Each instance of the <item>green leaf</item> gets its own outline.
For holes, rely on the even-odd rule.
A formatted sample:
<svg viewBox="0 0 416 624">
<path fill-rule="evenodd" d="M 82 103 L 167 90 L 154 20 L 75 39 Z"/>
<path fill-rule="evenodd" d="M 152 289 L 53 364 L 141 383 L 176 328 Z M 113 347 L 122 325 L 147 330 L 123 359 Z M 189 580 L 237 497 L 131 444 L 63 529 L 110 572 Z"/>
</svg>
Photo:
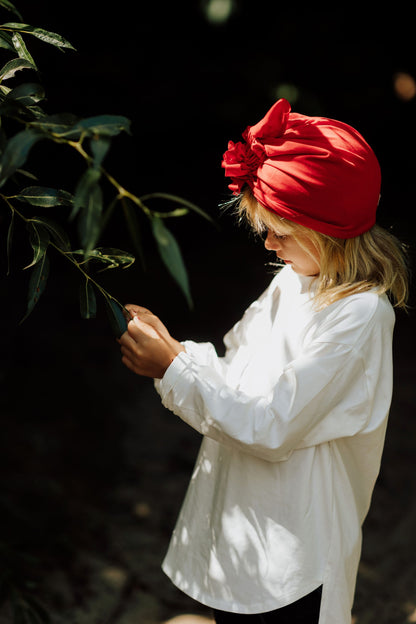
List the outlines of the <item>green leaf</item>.
<svg viewBox="0 0 416 624">
<path fill-rule="evenodd" d="M 95 318 L 97 309 L 96 302 L 96 298 L 93 286 L 90 280 L 86 278 L 84 282 L 80 285 L 80 309 L 81 317 L 85 319 Z"/>
<path fill-rule="evenodd" d="M 174 218 L 186 216 L 189 212 L 190 211 L 186 208 L 179 208 L 172 211 L 166 212 L 162 212 L 152 211 L 153 215 L 162 219 L 169 218 L 173 217 Z"/>
<path fill-rule="evenodd" d="M 105 268 L 127 268 L 133 264 L 136 258 L 131 254 L 125 251 L 115 248 L 97 248 L 86 252 L 82 249 L 72 251 L 72 254 L 76 255 L 80 255 L 85 258 L 84 262 L 92 260 L 96 260 L 104 264 L 109 265 Z"/>
<path fill-rule="evenodd" d="M 108 296 L 109 295 L 104 295 L 105 299 L 107 313 L 111 328 L 113 333 L 116 338 L 120 338 L 123 333 L 127 330 L 127 322 L 123 313 L 124 307 L 116 301 Z"/>
<path fill-rule="evenodd" d="M 39 217 L 37 216 L 30 219 L 29 222 L 40 225 L 44 227 L 48 230 L 51 237 L 55 244 L 61 249 L 66 252 L 70 251 L 70 242 L 67 234 L 61 226 L 55 222 L 49 219 L 44 217 Z"/>
<path fill-rule="evenodd" d="M 94 168 L 98 169 L 101 165 L 110 147 L 111 143 L 110 137 L 106 136 L 94 136 L 91 140 L 90 145 L 93 156 L 93 160 Z"/>
<path fill-rule="evenodd" d="M 23 189 L 15 198 L 20 201 L 28 203 L 32 205 L 47 208 L 60 205 L 69 206 L 73 205 L 73 197 L 69 192 L 52 188 L 39 186 L 30 186 Z"/>
<path fill-rule="evenodd" d="M 45 93 L 43 86 L 39 84 L 35 83 L 25 83 L 18 86 L 11 90 L 7 96 L 7 100 L 8 99 L 14 100 L 25 106 L 30 106 L 44 99 Z"/>
<path fill-rule="evenodd" d="M 96 139 L 104 137 L 111 137 L 117 135 L 123 131 L 130 133 L 130 120 L 122 116 L 103 115 L 91 117 L 83 119 L 79 119 L 72 115 L 66 114 L 45 116 L 40 120 L 32 125 L 64 138 L 71 140 L 77 140 L 82 136 Z M 104 143 L 97 148 L 98 155 L 104 157 Z M 90 144 L 93 150 L 94 145 Z"/>
<path fill-rule="evenodd" d="M 0 31 L 0 48 L 10 50 L 14 50 L 14 47 L 12 38 L 8 33 Z"/>
<path fill-rule="evenodd" d="M 4 67 L 0 71 L 0 81 L 9 79 L 15 76 L 16 72 L 25 69 L 35 69 L 32 63 L 25 59 L 17 58 L 18 59 L 13 59 L 7 62 Z"/>
<path fill-rule="evenodd" d="M 0 84 L 0 89 L 6 96 L 0 104 L 0 116 L 5 116 L 16 119 L 20 122 L 31 122 L 41 115 L 40 109 L 33 105 L 26 106 L 19 100 L 8 97 L 12 90 Z"/>
<path fill-rule="evenodd" d="M 98 182 L 101 176 L 101 170 L 92 167 L 89 167 L 82 175 L 79 180 L 75 190 L 73 209 L 70 216 L 71 221 L 73 219 L 81 208 L 89 206 L 90 197 L 94 189 L 98 186 Z"/>
<path fill-rule="evenodd" d="M 11 39 L 12 44 L 12 48 L 16 51 L 19 57 L 24 59 L 28 61 L 37 69 L 36 64 L 32 56 L 28 50 L 24 41 L 20 33 L 18 32 L 14 32 Z"/>
<path fill-rule="evenodd" d="M 192 308 L 193 304 L 190 291 L 187 273 L 178 244 L 171 232 L 167 229 L 162 220 L 158 217 L 151 217 L 152 231 L 158 247 L 161 257 L 167 268 L 180 287 L 185 296 L 190 308 Z"/>
<path fill-rule="evenodd" d="M 104 258 L 110 264 L 115 267 L 127 268 L 131 266 L 135 261 L 135 257 L 128 252 L 115 248 L 97 248 L 96 252 L 99 252 L 101 258 Z"/>
<path fill-rule="evenodd" d="M 0 6 L 12 12 L 20 19 L 22 19 L 22 17 L 18 10 L 16 8 L 10 1 L 11 0 L 0 0 Z"/>
<path fill-rule="evenodd" d="M 8 142 L 0 160 L 0 187 L 4 184 L 9 177 L 20 167 L 25 163 L 31 149 L 36 142 L 43 138 L 43 135 L 32 129 L 25 129 L 12 137 Z"/>
<path fill-rule="evenodd" d="M 41 260 L 35 265 L 29 282 L 27 310 L 25 315 L 20 322 L 21 323 L 29 316 L 45 289 L 49 272 L 50 265 L 48 255 L 44 254 Z"/>
<path fill-rule="evenodd" d="M 137 215 L 137 211 L 134 205 L 130 201 L 123 199 L 122 202 L 123 211 L 130 236 L 132 240 L 135 249 L 140 257 L 141 263 L 143 270 L 145 270 L 145 263 L 142 243 L 140 223 Z"/>
<path fill-rule="evenodd" d="M 55 135 L 59 137 L 63 137 L 72 132 L 75 125 L 78 119 L 77 117 L 70 113 L 62 113 L 64 114 L 59 114 L 43 116 L 40 120 L 33 121 L 30 125 L 34 128 L 36 128 L 46 133 Z M 78 131 L 77 136 L 79 137 L 82 132 Z"/>
<path fill-rule="evenodd" d="M 131 123 L 129 119 L 123 116 L 107 115 L 100 115 L 83 119 L 78 122 L 76 127 L 81 129 L 88 136 L 98 135 L 103 136 L 114 136 L 123 131 L 130 133 L 130 127 Z"/>
<path fill-rule="evenodd" d="M 97 248 L 92 251 L 93 257 L 101 260 L 109 265 L 109 268 L 117 268 L 115 267 L 127 268 L 131 266 L 135 261 L 135 257 L 131 254 L 123 250 L 115 248 Z"/>
<path fill-rule="evenodd" d="M 81 209 L 80 215 L 78 221 L 78 230 L 81 244 L 86 251 L 88 252 L 94 248 L 96 243 L 99 238 L 101 231 L 101 223 L 103 207 L 103 201 L 101 188 L 97 185 L 96 185 L 91 188 L 88 198 L 88 202 L 86 206 Z"/>
<path fill-rule="evenodd" d="M 56 33 L 45 30 L 41 28 L 31 26 L 27 24 L 11 22 L 3 24 L 0 27 L 14 31 L 27 33 L 32 35 L 46 43 L 50 44 L 59 48 L 63 48 L 75 50 L 75 48 L 62 36 Z"/>
<path fill-rule="evenodd" d="M 163 199 L 177 203 L 197 213 L 201 216 L 209 221 L 214 225 L 217 226 L 214 220 L 204 211 L 195 204 L 189 201 L 178 196 L 167 193 L 157 192 L 145 195 L 139 198 L 143 203 L 150 199 Z"/>
<path fill-rule="evenodd" d="M 50 237 L 49 232 L 42 224 L 36 224 L 30 220 L 27 224 L 29 231 L 29 238 L 33 251 L 33 258 L 31 263 L 24 268 L 28 268 L 33 266 L 40 261 L 44 254 L 45 254 L 50 241 Z"/>
<path fill-rule="evenodd" d="M 37 176 L 32 173 L 26 170 L 23 169 L 19 169 L 15 172 L 17 173 L 32 180 L 37 181 Z"/>
</svg>

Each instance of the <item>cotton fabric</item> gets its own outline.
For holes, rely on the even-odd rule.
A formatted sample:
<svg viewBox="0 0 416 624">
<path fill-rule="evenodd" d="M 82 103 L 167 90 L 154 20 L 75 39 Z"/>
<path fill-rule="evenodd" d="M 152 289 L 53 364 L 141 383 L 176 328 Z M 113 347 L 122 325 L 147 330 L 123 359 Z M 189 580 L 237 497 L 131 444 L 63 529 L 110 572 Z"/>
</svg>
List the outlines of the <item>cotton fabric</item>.
<svg viewBox="0 0 416 624">
<path fill-rule="evenodd" d="M 379 163 L 373 150 L 356 129 L 345 123 L 336 120 L 293 113 L 288 100 L 280 99 L 271 108 L 262 120 L 255 125 L 247 127 L 243 134 L 244 142 L 229 142 L 222 163 L 226 176 L 231 178 L 230 189 L 238 196 L 245 184 L 250 187 L 256 199 L 265 207 L 280 216 L 324 234 L 344 239 L 355 237 L 370 229 L 375 223 L 381 187 L 381 175 Z"/>
<path fill-rule="evenodd" d="M 212 344 L 184 341 L 186 351 L 175 358 L 162 379 L 154 382 L 165 406 L 204 436 L 189 487 L 162 567 L 175 585 L 198 601 L 212 608 L 239 613 L 257 613 L 277 609 L 297 600 L 324 584 L 319 624 L 349 624 L 361 546 L 361 525 L 366 516 L 380 464 L 392 389 L 392 363 L 391 350 L 394 314 L 388 299 L 373 292 L 352 295 L 315 312 L 310 288 L 313 278 L 298 275 L 286 265 L 225 338 L 226 354 L 219 358 Z"/>
</svg>

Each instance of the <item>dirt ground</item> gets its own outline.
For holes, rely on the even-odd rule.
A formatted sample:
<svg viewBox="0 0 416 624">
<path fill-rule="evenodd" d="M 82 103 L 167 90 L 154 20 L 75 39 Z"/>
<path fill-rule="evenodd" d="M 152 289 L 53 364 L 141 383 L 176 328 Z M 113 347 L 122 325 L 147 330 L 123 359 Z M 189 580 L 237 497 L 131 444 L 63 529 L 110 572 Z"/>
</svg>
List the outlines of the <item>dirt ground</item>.
<svg viewBox="0 0 416 624">
<path fill-rule="evenodd" d="M 118 349 L 104 321 L 79 321 L 63 293 L 57 310 L 55 298 L 46 296 L 42 311 L 19 327 L 7 325 L 21 303 L 12 297 L 10 284 L 2 290 L 10 306 L 3 322 L 2 345 L 2 437 L 0 442 L 2 539 L 13 553 L 11 566 L 20 589 L 41 601 L 49 609 L 52 624 L 161 624 L 171 620 L 173 624 L 203 624 L 211 613 L 174 588 L 160 567 L 200 444 L 200 436 L 161 406 L 150 380 L 134 377 L 120 362 Z M 383 463 L 364 531 L 364 543 L 354 609 L 354 624 L 404 624 L 416 621 L 416 491 L 414 442 L 416 438 L 414 357 L 414 315 L 398 315 L 395 348 L 395 391 Z M 221 316 L 212 300 L 212 289 L 196 286 L 197 312 L 193 314 L 166 313 L 178 338 L 185 338 L 184 326 L 189 324 L 189 337 L 206 340 L 209 333 L 220 346 L 222 335 L 238 317 L 248 298 L 263 286 L 257 282 L 250 293 L 242 295 L 245 279 L 252 283 L 253 274 L 235 276 L 233 292 L 221 285 L 215 295 L 222 303 Z M 0 613 L 0 624 L 10 624 L 13 619 L 8 605 Z M 177 291 L 167 286 L 163 296 L 177 298 Z M 44 312 L 54 309 L 47 323 Z M 150 304 L 161 305 L 157 297 Z"/>
</svg>

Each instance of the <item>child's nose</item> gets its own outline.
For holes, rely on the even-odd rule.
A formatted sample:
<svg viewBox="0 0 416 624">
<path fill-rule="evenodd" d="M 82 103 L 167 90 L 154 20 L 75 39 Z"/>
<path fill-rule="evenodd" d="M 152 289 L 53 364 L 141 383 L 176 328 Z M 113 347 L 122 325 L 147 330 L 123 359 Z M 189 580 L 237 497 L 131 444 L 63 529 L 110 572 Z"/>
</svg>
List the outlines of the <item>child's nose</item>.
<svg viewBox="0 0 416 624">
<path fill-rule="evenodd" d="M 264 242 L 265 248 L 268 250 L 275 251 L 280 248 L 279 241 L 273 234 L 270 230 L 268 230 L 267 235 Z"/>
</svg>

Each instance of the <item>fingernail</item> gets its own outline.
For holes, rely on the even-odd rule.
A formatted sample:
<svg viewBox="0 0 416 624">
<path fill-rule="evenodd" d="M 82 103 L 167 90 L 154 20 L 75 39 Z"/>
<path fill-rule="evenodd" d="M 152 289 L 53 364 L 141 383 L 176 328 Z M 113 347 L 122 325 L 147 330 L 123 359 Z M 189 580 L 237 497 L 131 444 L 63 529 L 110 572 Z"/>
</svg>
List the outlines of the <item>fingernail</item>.
<svg viewBox="0 0 416 624">
<path fill-rule="evenodd" d="M 139 323 L 139 317 L 136 315 L 134 315 L 133 320 L 137 326 Z"/>
</svg>

